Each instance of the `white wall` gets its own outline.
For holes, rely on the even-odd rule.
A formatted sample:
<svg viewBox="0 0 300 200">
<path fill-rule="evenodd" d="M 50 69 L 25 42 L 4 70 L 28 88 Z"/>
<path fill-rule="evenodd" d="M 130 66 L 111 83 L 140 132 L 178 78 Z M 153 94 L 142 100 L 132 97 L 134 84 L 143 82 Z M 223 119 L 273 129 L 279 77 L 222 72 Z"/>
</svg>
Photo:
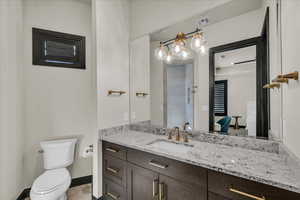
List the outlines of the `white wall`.
<svg viewBox="0 0 300 200">
<path fill-rule="evenodd" d="M 144 35 L 146 36 L 141 37 L 130 42 L 130 108 L 131 112 L 130 116 L 131 116 L 130 122 L 133 123 L 150 120 L 150 76 L 149 78 L 150 70 L 150 39 L 149 35 Z M 145 96 L 136 96 L 137 91 L 149 94 Z"/>
<path fill-rule="evenodd" d="M 73 0 L 24 0 L 24 66 L 25 80 L 24 84 L 25 92 L 25 120 L 26 142 L 24 151 L 25 157 L 25 164 L 24 177 L 27 186 L 30 186 L 36 177 L 41 174 L 43 170 L 42 161 L 42 156 L 37 153 L 39 149 L 39 142 L 43 140 L 72 137 L 77 137 L 79 140 L 75 162 L 71 169 L 72 177 L 79 177 L 91 174 L 91 158 L 87 159 L 82 158 L 81 155 L 84 147 L 92 144 L 94 135 L 97 131 L 96 122 L 96 95 L 95 68 L 92 64 L 91 47 L 92 43 L 91 32 L 91 5 L 89 1 Z M 74 34 L 81 35 L 86 37 L 86 70 L 39 66 L 32 65 L 32 27 L 33 27 Z"/>
<path fill-rule="evenodd" d="M 1 0 L 0 5 L 0 61 L 0 137 L 0 199 L 7 200 L 15 200 L 20 193 L 24 189 L 23 172 L 23 157 L 22 153 L 24 145 L 25 134 L 23 126 L 22 83 L 22 57 L 23 51 L 22 47 L 23 21 L 22 17 L 23 13 L 22 8 L 23 0 Z"/>
<path fill-rule="evenodd" d="M 270 77 L 271 79 L 282 73 L 281 58 L 281 34 L 280 27 L 277 26 L 277 10 L 276 6 L 277 0 L 263 0 L 263 8 L 269 7 L 269 14 L 270 20 L 269 18 L 270 24 L 269 22 L 270 28 L 269 26 L 270 40 L 269 52 L 270 58 Z M 274 139 L 278 140 L 282 140 L 282 93 L 280 89 L 275 92 L 270 92 L 270 106 L 271 114 L 270 119 L 271 129 L 270 134 Z"/>
<path fill-rule="evenodd" d="M 158 126 L 163 126 L 164 124 L 164 117 L 163 113 L 164 111 L 163 107 L 164 99 L 164 92 L 163 94 L 164 83 L 163 78 L 164 80 L 164 67 L 163 62 L 162 62 L 155 58 L 154 52 L 157 47 L 160 44 L 157 42 L 151 42 L 150 47 L 150 99 L 151 123 Z"/>
<path fill-rule="evenodd" d="M 247 125 L 247 107 L 248 103 L 252 102 L 256 102 L 256 63 L 248 63 L 250 64 L 245 64 L 234 67 L 224 67 L 217 71 L 215 78 L 217 80 L 228 80 L 228 116 L 243 116 L 239 120 L 239 124 L 245 126 Z M 232 120 L 231 123 L 233 126 L 236 120 Z M 222 118 L 221 116 L 216 118 Z"/>
<path fill-rule="evenodd" d="M 283 63 L 283 73 L 288 73 L 296 71 L 300 71 L 300 64 L 299 55 L 300 49 L 299 42 L 300 26 L 299 21 L 300 15 L 299 11 L 300 7 L 300 2 L 297 0 L 290 0 L 288 1 L 282 1 L 282 39 L 283 49 L 282 53 Z M 289 85 L 283 85 L 283 142 L 294 154 L 300 158 L 300 148 L 299 143 L 300 139 L 299 128 L 299 118 L 300 86 L 299 81 L 290 81 Z"/>
<path fill-rule="evenodd" d="M 168 26 L 169 26 L 198 14 L 215 7 L 231 1 L 232 0 L 184 0 L 186 1 L 178 0 L 141 0 L 131 0 L 131 10 L 130 14 L 131 26 L 131 38 L 136 38 L 147 34 L 152 33 Z"/>
<path fill-rule="evenodd" d="M 93 2 L 95 13 L 97 48 L 97 92 L 98 127 L 99 129 L 122 125 L 129 123 L 129 2 L 126 0 L 94 0 Z M 94 183 L 94 196 L 98 197 L 102 196 L 102 150 L 101 143 L 98 143 L 97 150 L 97 156 L 94 160 L 96 170 L 94 172 L 94 176 L 96 180 Z M 108 90 L 122 90 L 126 92 L 126 94 L 121 96 L 108 96 L 107 94 Z"/>
<path fill-rule="evenodd" d="M 204 28 L 205 34 L 209 47 L 217 46 L 258 36 L 260 36 L 264 19 L 265 10 L 263 8 L 258 10 L 252 11 L 236 17 L 222 21 L 218 23 L 210 25 Z M 195 57 L 194 72 L 195 72 L 194 79 L 194 84 L 199 87 L 196 90 L 194 101 L 194 129 L 208 131 L 209 119 L 209 80 L 209 55 L 207 54 L 203 56 L 199 55 Z M 158 100 L 155 98 L 163 98 L 162 93 L 163 81 L 158 78 L 162 76 L 163 71 L 155 70 L 160 68 L 161 63 L 153 56 L 151 56 L 151 96 L 151 107 L 155 106 L 157 107 L 162 100 Z M 155 43 L 152 41 L 150 54 L 153 54 L 155 47 Z M 163 111 L 157 110 L 155 116 L 161 116 Z M 154 75 L 154 73 L 162 73 L 159 75 Z M 153 104 L 153 98 L 157 103 Z M 151 115 L 151 121 L 154 121 L 153 117 Z M 151 113 L 155 113 L 152 110 Z"/>
<path fill-rule="evenodd" d="M 206 38 L 208 42 L 209 47 L 213 47 L 233 42 L 251 38 L 254 37 L 259 36 L 261 33 L 265 10 L 263 8 L 258 10 L 252 11 L 236 17 L 219 22 L 220 23 L 213 24 L 204 28 Z M 203 56 L 200 55 L 195 59 L 197 64 L 195 66 L 196 74 L 195 79 L 195 83 L 198 87 L 195 99 L 195 111 L 200 111 L 195 113 L 195 129 L 198 129 L 208 131 L 209 112 L 207 108 L 208 108 L 209 104 L 209 63 L 209 55 L 207 54 Z"/>
</svg>

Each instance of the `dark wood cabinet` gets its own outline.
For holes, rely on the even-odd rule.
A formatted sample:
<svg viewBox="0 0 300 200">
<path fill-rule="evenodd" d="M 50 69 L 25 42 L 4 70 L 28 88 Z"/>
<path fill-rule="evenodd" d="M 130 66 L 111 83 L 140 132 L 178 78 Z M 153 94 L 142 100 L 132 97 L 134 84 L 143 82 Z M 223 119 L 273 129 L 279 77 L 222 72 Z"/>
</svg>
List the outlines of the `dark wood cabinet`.
<svg viewBox="0 0 300 200">
<path fill-rule="evenodd" d="M 210 192 L 208 194 L 208 200 L 233 200 L 228 198 L 227 198 L 217 194 Z"/>
<path fill-rule="evenodd" d="M 127 184 L 128 200 L 153 200 L 158 199 L 159 187 L 158 189 L 159 181 L 159 177 L 158 173 L 152 171 L 141 167 L 130 164 L 128 164 L 127 167 Z"/>
<path fill-rule="evenodd" d="M 160 156 L 136 150 L 111 143 L 103 142 L 103 192 L 105 199 L 112 200 L 300 200 L 300 194 L 288 191 L 275 187 L 214 171 L 193 165 L 188 164 Z"/>
<path fill-rule="evenodd" d="M 206 192 L 206 188 L 199 187 L 198 185 L 186 183 L 181 181 L 176 180 L 172 178 L 163 175 L 159 175 L 159 195 L 161 195 L 161 199 L 164 200 L 206 200 L 207 195 Z"/>
<path fill-rule="evenodd" d="M 105 200 L 126 200 L 127 198 L 126 189 L 123 187 L 105 178 L 104 177 L 103 184 L 103 195 L 105 198 Z"/>
<path fill-rule="evenodd" d="M 126 161 L 121 160 L 108 155 L 104 155 L 103 160 L 103 173 L 104 177 L 110 180 L 115 183 L 124 186 L 122 187 L 126 187 Z"/>
</svg>

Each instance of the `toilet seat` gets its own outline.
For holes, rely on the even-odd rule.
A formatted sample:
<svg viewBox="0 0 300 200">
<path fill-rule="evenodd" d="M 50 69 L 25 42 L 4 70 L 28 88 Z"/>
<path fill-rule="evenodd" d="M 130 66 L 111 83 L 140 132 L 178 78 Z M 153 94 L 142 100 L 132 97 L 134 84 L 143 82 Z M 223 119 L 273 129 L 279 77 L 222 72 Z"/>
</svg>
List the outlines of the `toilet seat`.
<svg viewBox="0 0 300 200">
<path fill-rule="evenodd" d="M 60 169 L 48 170 L 46 171 L 35 180 L 32 186 L 30 193 L 31 199 L 45 199 L 50 200 L 55 199 L 65 193 L 69 187 L 71 183 L 71 178 L 69 173 L 67 169 L 66 168 L 62 168 Z"/>
<path fill-rule="evenodd" d="M 70 175 L 67 169 L 65 168 L 63 168 L 61 169 L 47 170 L 34 181 L 32 188 L 33 191 L 38 194 L 46 194 L 54 191 L 58 188 L 64 185 L 64 184 L 68 184 L 69 181 L 70 183 Z"/>
</svg>

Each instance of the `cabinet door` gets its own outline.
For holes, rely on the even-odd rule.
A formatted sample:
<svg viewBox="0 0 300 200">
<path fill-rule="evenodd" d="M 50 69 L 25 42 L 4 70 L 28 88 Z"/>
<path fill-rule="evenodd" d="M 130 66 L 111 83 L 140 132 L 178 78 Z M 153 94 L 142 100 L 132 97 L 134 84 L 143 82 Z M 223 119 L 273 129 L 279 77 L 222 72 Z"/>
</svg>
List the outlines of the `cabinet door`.
<svg viewBox="0 0 300 200">
<path fill-rule="evenodd" d="M 127 182 L 128 200 L 158 200 L 158 174 L 150 170 L 145 169 L 131 164 L 128 164 L 127 173 Z"/>
<path fill-rule="evenodd" d="M 208 200 L 231 200 L 229 199 L 224 197 L 210 192 L 208 194 Z"/>
<path fill-rule="evenodd" d="M 207 190 L 203 187 L 199 187 L 198 185 L 188 184 L 181 181 L 178 181 L 174 179 L 170 178 L 166 176 L 160 175 L 159 178 L 160 181 L 159 186 L 159 199 L 162 200 L 206 200 L 207 198 Z"/>
<path fill-rule="evenodd" d="M 125 200 L 127 199 L 126 190 L 121 186 L 115 183 L 110 181 L 110 180 L 104 178 L 103 183 L 103 195 L 105 200 Z"/>
</svg>

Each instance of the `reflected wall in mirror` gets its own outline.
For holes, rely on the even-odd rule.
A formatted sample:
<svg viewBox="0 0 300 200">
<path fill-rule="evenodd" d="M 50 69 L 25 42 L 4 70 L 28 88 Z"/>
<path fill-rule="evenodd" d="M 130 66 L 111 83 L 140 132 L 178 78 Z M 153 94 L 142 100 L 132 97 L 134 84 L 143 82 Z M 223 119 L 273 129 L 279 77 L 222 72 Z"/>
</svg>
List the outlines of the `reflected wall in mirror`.
<svg viewBox="0 0 300 200">
<path fill-rule="evenodd" d="M 215 54 L 215 84 L 214 91 L 215 89 L 214 102 L 214 111 L 215 131 L 219 131 L 225 134 L 244 136 L 256 136 L 256 46 L 249 46 L 251 47 L 242 48 L 230 51 Z"/>
<path fill-rule="evenodd" d="M 269 70 L 257 71 L 258 65 L 266 67 L 258 70 L 268 69 L 268 57 L 263 55 L 268 55 L 268 24 L 266 12 L 267 8 L 263 0 L 233 0 L 184 20 L 139 38 L 132 41 L 131 70 L 131 123 L 146 123 L 152 126 L 170 128 L 177 126 L 183 129 L 187 127 L 191 130 L 207 132 L 215 132 L 222 129 L 222 126 L 217 127 L 216 122 L 227 116 L 231 118 L 226 134 L 242 136 L 268 137 L 269 119 L 268 90 L 262 91 L 262 84 L 268 82 Z M 216 51 L 218 47 L 239 42 L 245 43 L 238 47 L 225 48 L 221 51 Z M 211 98 L 215 98 L 215 93 L 210 90 L 211 86 L 218 89 L 216 105 L 211 103 Z M 149 95 L 145 97 L 137 97 L 133 94 L 137 91 L 148 91 Z M 214 114 L 214 105 L 218 109 L 222 109 L 223 113 Z M 227 93 L 222 96 L 218 96 L 220 91 L 227 89 Z M 219 102 L 224 103 L 227 99 L 227 105 L 222 108 Z M 194 43 L 196 35 L 202 39 Z M 211 71 L 210 62 L 216 63 Z M 257 116 L 258 110 L 265 114 Z M 212 62 L 211 53 L 214 48 L 214 54 Z M 183 52 L 189 52 L 186 57 Z M 139 70 L 140 73 L 133 74 Z M 200 47 L 195 49 L 195 45 Z"/>
</svg>

